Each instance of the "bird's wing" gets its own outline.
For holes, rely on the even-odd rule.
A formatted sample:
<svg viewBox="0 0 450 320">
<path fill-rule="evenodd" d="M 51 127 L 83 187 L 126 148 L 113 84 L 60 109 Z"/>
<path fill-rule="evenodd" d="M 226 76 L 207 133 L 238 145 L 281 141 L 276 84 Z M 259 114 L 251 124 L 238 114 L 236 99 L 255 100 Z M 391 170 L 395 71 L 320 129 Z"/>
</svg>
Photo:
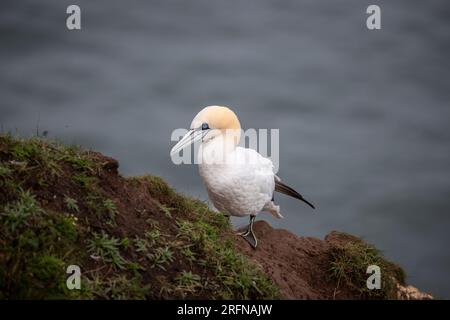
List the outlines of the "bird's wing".
<svg viewBox="0 0 450 320">
<path fill-rule="evenodd" d="M 247 177 L 252 180 L 252 182 L 259 186 L 259 191 L 264 194 L 268 195 L 269 199 L 271 199 L 275 188 L 275 184 L 273 168 L 273 164 L 271 160 L 262 156 L 256 150 L 238 147 L 235 150 L 236 157 L 235 161 L 241 165 L 242 169 L 242 176 Z"/>
<path fill-rule="evenodd" d="M 281 180 L 277 175 L 274 176 L 275 186 L 275 191 L 285 194 L 292 197 L 300 200 L 304 202 L 314 209 L 315 209 L 314 205 L 308 201 L 299 193 L 295 190 L 284 183 Z"/>
</svg>

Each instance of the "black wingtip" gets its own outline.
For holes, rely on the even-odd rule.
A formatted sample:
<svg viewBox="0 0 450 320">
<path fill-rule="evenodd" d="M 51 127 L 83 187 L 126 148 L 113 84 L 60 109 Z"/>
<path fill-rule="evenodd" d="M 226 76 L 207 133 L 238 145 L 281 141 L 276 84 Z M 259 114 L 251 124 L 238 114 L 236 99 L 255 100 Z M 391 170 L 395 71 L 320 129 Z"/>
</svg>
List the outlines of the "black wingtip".
<svg viewBox="0 0 450 320">
<path fill-rule="evenodd" d="M 296 191 L 290 187 L 278 180 L 276 180 L 275 183 L 275 191 L 283 193 L 290 196 L 298 199 L 304 202 L 309 205 L 312 209 L 315 209 L 315 206 L 307 200 L 300 194 Z"/>
<path fill-rule="evenodd" d="M 314 205 L 302 197 L 300 200 L 301 200 L 307 204 L 313 209 L 316 209 Z"/>
</svg>

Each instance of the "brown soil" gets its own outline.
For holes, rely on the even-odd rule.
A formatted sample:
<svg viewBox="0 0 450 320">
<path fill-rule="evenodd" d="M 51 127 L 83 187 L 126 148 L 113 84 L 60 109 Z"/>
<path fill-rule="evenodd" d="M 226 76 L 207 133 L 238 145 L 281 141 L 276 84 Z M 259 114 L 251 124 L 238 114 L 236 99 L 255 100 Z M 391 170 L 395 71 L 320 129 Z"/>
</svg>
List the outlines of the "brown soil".
<svg viewBox="0 0 450 320">
<path fill-rule="evenodd" d="M 311 237 L 299 237 L 286 230 L 280 229 L 273 229 L 266 221 L 257 221 L 254 226 L 254 230 L 258 238 L 259 243 L 257 249 L 251 248 L 247 242 L 241 238 L 237 241 L 236 246 L 239 251 L 256 261 L 280 288 L 284 298 L 289 299 L 354 299 L 365 298 L 356 291 L 344 286 L 337 286 L 337 282 L 330 279 L 330 251 L 335 248 L 344 246 L 348 242 L 354 241 L 354 237 L 339 232 L 333 231 L 326 236 L 324 240 Z M 421 292 L 414 287 L 398 284 L 398 293 L 396 299 L 432 299 L 431 295 Z"/>
</svg>

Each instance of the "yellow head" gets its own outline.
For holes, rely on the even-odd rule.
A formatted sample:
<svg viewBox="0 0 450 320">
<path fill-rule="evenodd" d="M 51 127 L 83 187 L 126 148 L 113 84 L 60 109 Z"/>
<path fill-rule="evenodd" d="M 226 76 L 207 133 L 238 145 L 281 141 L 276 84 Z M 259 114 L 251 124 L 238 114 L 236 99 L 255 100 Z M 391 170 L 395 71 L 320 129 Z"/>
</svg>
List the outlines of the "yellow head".
<svg viewBox="0 0 450 320">
<path fill-rule="evenodd" d="M 210 141 L 220 136 L 226 141 L 230 141 L 234 146 L 239 143 L 241 128 L 240 123 L 235 113 L 227 107 L 221 106 L 208 106 L 201 110 L 194 118 L 191 123 L 190 130 L 172 149 L 171 154 L 176 153 L 195 142 L 201 140 L 205 143 Z"/>
<path fill-rule="evenodd" d="M 232 110 L 227 107 L 223 106 L 207 106 L 198 113 L 193 120 L 190 128 L 193 129 L 199 128 L 206 124 L 210 129 L 227 130 L 240 130 L 241 126 L 239 121 L 236 115 Z"/>
</svg>

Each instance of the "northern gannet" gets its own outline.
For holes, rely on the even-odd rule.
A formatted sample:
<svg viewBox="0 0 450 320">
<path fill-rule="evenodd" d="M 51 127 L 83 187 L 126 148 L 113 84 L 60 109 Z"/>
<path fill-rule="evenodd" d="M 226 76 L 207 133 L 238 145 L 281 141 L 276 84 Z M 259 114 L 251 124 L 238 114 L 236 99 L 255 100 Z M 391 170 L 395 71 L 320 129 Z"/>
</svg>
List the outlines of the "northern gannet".
<svg viewBox="0 0 450 320">
<path fill-rule="evenodd" d="M 250 222 L 246 231 L 239 234 L 255 248 L 258 243 L 253 231 L 253 224 L 257 214 L 263 211 L 270 212 L 275 218 L 282 218 L 279 206 L 274 204 L 274 191 L 280 192 L 303 201 L 313 208 L 315 207 L 295 190 L 283 183 L 275 173 L 272 161 L 252 149 L 238 147 L 241 131 L 240 123 L 235 113 L 227 107 L 217 106 L 208 106 L 201 110 L 192 121 L 190 129 L 186 134 L 172 149 L 170 153 L 172 156 L 193 143 L 201 141 L 198 153 L 199 173 L 203 180 L 210 198 L 216 209 L 227 215 L 242 217 L 250 215 Z"/>
</svg>

